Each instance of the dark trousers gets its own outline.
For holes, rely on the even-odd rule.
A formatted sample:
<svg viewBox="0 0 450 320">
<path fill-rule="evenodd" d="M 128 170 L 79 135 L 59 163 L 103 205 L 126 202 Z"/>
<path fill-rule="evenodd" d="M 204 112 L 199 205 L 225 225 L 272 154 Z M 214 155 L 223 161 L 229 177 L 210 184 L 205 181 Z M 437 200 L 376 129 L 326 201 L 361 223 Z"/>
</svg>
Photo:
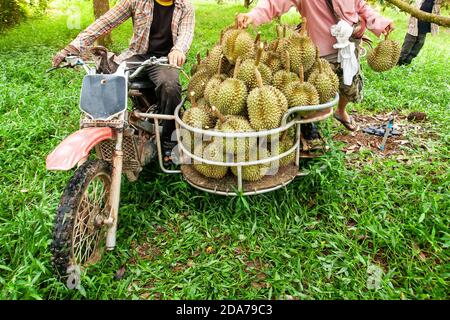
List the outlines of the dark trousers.
<svg viewBox="0 0 450 320">
<path fill-rule="evenodd" d="M 399 64 L 399 65 L 410 64 L 415 57 L 417 57 L 425 42 L 426 36 L 428 34 L 419 34 L 418 36 L 414 36 L 408 33 L 407 33 L 404 40 L 400 57 Z"/>
<path fill-rule="evenodd" d="M 170 68 L 163 66 L 149 66 L 146 71 L 146 76 L 155 86 L 155 91 L 159 113 L 162 114 L 173 115 L 175 109 L 181 101 L 181 95 L 182 89 L 179 80 L 179 71 L 174 68 Z M 163 129 L 162 138 L 163 145 L 168 145 L 167 148 L 171 148 L 170 144 L 172 134 L 175 130 L 175 122 L 166 120 L 162 122 Z M 143 55 L 136 55 L 126 60 L 129 62 L 142 62 L 148 59 L 151 56 Z"/>
</svg>

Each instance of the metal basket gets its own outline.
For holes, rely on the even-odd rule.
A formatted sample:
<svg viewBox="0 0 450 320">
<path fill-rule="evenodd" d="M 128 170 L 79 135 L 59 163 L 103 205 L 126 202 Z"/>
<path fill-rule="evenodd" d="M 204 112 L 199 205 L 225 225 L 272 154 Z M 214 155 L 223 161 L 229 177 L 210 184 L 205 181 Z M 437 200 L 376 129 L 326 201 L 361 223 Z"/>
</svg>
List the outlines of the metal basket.
<svg viewBox="0 0 450 320">
<path fill-rule="evenodd" d="M 227 133 L 211 130 L 205 130 L 192 127 L 182 121 L 180 115 L 183 103 L 178 106 L 175 111 L 176 130 L 178 143 L 178 148 L 182 165 L 181 171 L 188 183 L 200 190 L 221 195 L 235 195 L 239 194 L 248 195 L 265 193 L 281 188 L 293 181 L 295 177 L 304 174 L 299 171 L 300 157 L 300 151 L 301 125 L 325 120 L 333 114 L 333 108 L 339 102 L 339 96 L 337 95 L 332 101 L 324 104 L 312 106 L 301 106 L 290 108 L 283 117 L 280 127 L 272 130 L 238 133 Z M 216 161 L 203 158 L 194 152 L 184 141 L 186 136 L 193 136 L 202 137 L 203 142 L 212 139 L 234 139 L 238 141 L 252 139 L 259 145 L 262 141 L 268 142 L 282 135 L 294 126 L 296 130 L 294 145 L 288 150 L 281 154 L 271 155 L 265 158 L 243 160 L 230 157 L 223 161 Z M 279 167 L 277 171 L 271 170 L 270 176 L 265 176 L 261 181 L 253 182 L 244 182 L 242 172 L 242 168 L 246 166 L 270 164 L 272 169 L 276 169 L 276 164 L 283 158 L 296 152 L 295 163 L 286 167 Z M 233 167 L 237 167 L 237 177 L 228 177 L 218 180 L 211 179 L 204 177 L 193 169 L 191 164 L 193 161 L 210 165 Z M 303 119 L 298 116 L 307 112 L 327 111 L 313 118 Z"/>
</svg>

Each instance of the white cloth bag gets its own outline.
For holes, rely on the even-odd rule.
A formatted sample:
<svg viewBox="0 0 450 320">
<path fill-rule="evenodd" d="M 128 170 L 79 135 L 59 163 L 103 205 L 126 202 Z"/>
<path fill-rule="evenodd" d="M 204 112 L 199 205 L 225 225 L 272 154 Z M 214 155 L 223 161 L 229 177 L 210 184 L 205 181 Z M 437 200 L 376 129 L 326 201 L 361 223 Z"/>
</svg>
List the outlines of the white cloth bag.
<svg viewBox="0 0 450 320">
<path fill-rule="evenodd" d="M 360 66 L 357 58 L 355 52 L 355 44 L 349 40 L 353 33 L 353 28 L 350 24 L 343 20 L 340 20 L 336 25 L 331 26 L 331 34 L 337 39 L 337 43 L 332 46 L 338 50 L 338 56 L 337 60 L 341 65 L 343 71 L 344 85 L 351 85 L 353 81 L 354 76 L 358 73 Z"/>
</svg>

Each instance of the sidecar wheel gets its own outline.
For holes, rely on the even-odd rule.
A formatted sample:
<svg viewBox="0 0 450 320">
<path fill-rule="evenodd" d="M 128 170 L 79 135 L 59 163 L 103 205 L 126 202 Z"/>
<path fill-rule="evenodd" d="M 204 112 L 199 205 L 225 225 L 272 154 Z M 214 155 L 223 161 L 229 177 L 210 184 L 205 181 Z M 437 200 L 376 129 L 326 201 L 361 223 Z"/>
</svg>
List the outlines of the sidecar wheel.
<svg viewBox="0 0 450 320">
<path fill-rule="evenodd" d="M 92 160 L 85 163 L 77 169 L 73 177 L 68 184 L 62 196 L 56 215 L 53 234 L 53 241 L 51 245 L 53 267 L 61 279 L 76 282 L 73 278 L 75 273 L 79 274 L 79 269 L 100 260 L 104 245 L 106 227 L 100 222 L 109 215 L 108 203 L 111 184 L 111 166 L 108 162 L 101 160 Z"/>
</svg>

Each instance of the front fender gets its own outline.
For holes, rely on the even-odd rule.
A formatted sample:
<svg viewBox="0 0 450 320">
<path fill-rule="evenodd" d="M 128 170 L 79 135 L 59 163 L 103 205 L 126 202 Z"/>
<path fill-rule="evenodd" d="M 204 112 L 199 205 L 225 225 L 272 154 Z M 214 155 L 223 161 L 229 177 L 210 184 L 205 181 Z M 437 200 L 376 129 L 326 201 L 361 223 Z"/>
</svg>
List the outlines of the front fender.
<svg viewBox="0 0 450 320">
<path fill-rule="evenodd" d="M 88 156 L 92 148 L 99 143 L 105 140 L 111 139 L 113 137 L 114 133 L 112 129 L 107 127 L 100 127 L 98 128 L 85 128 L 77 131 L 69 136 L 64 140 L 47 156 L 46 165 L 47 170 L 59 170 L 66 171 L 71 169 L 82 159 Z"/>
</svg>

